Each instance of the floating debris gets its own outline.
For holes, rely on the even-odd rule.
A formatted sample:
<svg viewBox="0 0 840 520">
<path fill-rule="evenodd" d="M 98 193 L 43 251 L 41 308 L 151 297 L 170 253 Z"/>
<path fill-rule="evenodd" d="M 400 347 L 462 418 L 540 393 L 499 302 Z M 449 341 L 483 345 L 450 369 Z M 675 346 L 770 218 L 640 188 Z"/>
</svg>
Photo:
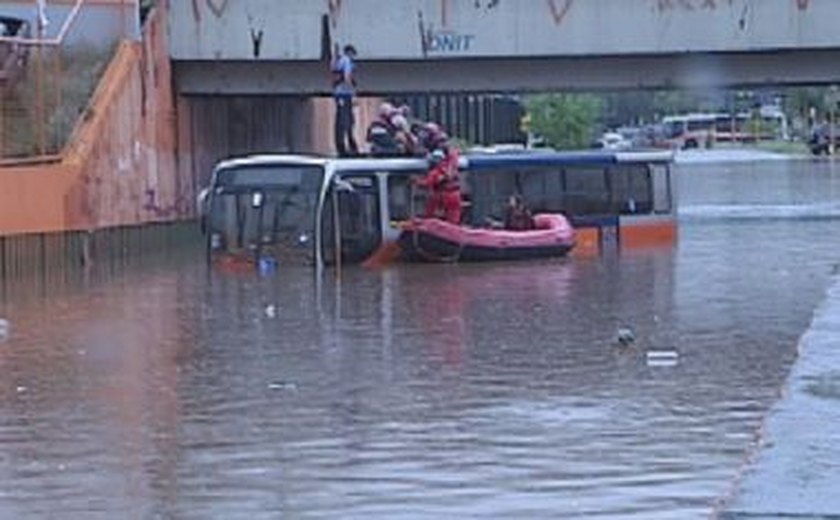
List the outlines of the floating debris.
<svg viewBox="0 0 840 520">
<path fill-rule="evenodd" d="M 629 346 L 635 342 L 635 336 L 632 330 L 628 327 L 622 327 L 617 330 L 616 336 L 616 342 L 623 346 Z"/>
<path fill-rule="evenodd" d="M 0 318 L 0 343 L 5 342 L 9 338 L 10 332 L 10 324 L 8 320 Z"/>
<path fill-rule="evenodd" d="M 265 311 L 265 315 L 269 318 L 275 318 L 277 314 L 277 310 L 275 305 L 271 304 L 266 306 Z"/>
<path fill-rule="evenodd" d="M 277 260 L 271 257 L 264 257 L 259 259 L 258 266 L 260 275 L 267 276 L 273 274 L 277 271 L 278 264 Z"/>
<path fill-rule="evenodd" d="M 658 351 L 648 351 L 646 354 L 646 362 L 648 366 L 655 367 L 669 367 L 676 366 L 679 361 L 679 352 L 672 350 L 660 350 Z"/>
<path fill-rule="evenodd" d="M 275 381 L 277 382 L 272 382 L 267 385 L 270 390 L 283 390 L 295 392 L 297 391 L 297 386 L 295 383 L 282 381 Z"/>
</svg>

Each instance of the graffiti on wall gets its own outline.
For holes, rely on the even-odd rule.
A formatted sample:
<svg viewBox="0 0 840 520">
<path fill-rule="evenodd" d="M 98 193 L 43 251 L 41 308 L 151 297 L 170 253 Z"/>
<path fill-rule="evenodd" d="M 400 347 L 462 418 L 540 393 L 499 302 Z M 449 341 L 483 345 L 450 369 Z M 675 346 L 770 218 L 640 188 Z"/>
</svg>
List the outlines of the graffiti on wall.
<svg viewBox="0 0 840 520">
<path fill-rule="evenodd" d="M 503 0 L 438 0 L 438 12 L 432 17 L 425 17 L 422 8 L 418 13 L 419 36 L 424 56 L 467 53 L 476 50 L 480 36 L 476 33 L 459 29 L 457 20 L 453 20 L 453 6 L 457 4 L 461 9 L 457 11 L 462 17 L 465 10 L 469 13 L 470 8 L 487 14 L 503 6 Z M 650 0 L 653 11 L 660 13 L 709 13 L 725 9 L 741 9 L 739 24 L 742 30 L 746 29 L 747 22 L 753 0 Z M 547 10 L 548 19 L 557 27 L 567 24 L 576 4 L 575 0 L 546 0 L 542 7 Z M 329 18 L 334 28 L 343 9 L 347 2 L 343 0 L 326 0 Z M 800 11 L 807 11 L 811 4 L 811 0 L 788 0 Z M 204 0 L 208 2 L 227 2 L 227 0 Z"/>
<path fill-rule="evenodd" d="M 249 13 L 247 17 L 252 46 L 252 55 L 254 59 L 260 59 L 262 43 L 264 35 L 264 28 L 262 22 L 258 23 L 256 19 Z"/>
<path fill-rule="evenodd" d="M 327 4 L 329 20 L 333 28 L 337 27 L 336 26 L 342 9 L 342 0 L 328 0 L 328 6 Z"/>
<path fill-rule="evenodd" d="M 733 7 L 737 0 L 655 0 L 656 4 L 656 9 L 661 12 L 674 11 L 711 11 L 715 10 L 719 7 Z M 810 0 L 792 0 L 799 11 L 807 11 L 810 5 Z M 745 10 L 749 10 L 749 0 L 742 0 Z"/>
<path fill-rule="evenodd" d="M 211 11 L 217 18 L 222 16 L 227 7 L 228 0 L 206 0 L 207 6 Z"/>
<path fill-rule="evenodd" d="M 547 0 L 549 10 L 555 25 L 561 25 L 566 18 L 574 3 L 574 0 Z"/>
<path fill-rule="evenodd" d="M 445 29 L 443 30 L 435 30 L 430 28 L 426 32 L 424 39 L 424 48 L 426 53 L 439 54 L 449 54 L 469 52 L 473 47 L 477 35 L 466 33 L 461 33 L 457 31 Z"/>
<path fill-rule="evenodd" d="M 472 7 L 476 10 L 487 12 L 492 11 L 501 5 L 501 0 L 470 0 L 472 3 Z M 448 28 L 450 23 L 450 8 L 451 0 L 440 0 L 440 23 L 442 28 Z"/>
<path fill-rule="evenodd" d="M 476 34 L 460 31 L 452 26 L 450 13 L 452 0 L 440 0 L 440 29 L 436 29 L 435 26 L 424 23 L 423 11 L 418 12 L 418 19 L 422 47 L 424 57 L 433 54 L 450 54 L 467 53 L 474 49 L 477 38 Z M 556 26 L 562 25 L 567 18 L 576 0 L 546 0 L 546 6 L 551 19 Z M 484 13 L 491 12 L 501 6 L 503 0 L 470 0 L 473 8 Z M 334 4 L 340 9 L 341 0 L 330 0 L 331 8 Z"/>
<path fill-rule="evenodd" d="M 200 23 L 202 16 L 201 3 L 204 3 L 209 11 L 218 18 L 222 16 L 226 10 L 228 5 L 228 0 L 204 0 L 203 2 L 200 0 L 192 0 L 193 15 L 196 21 Z"/>
<path fill-rule="evenodd" d="M 422 53 L 425 58 L 431 55 L 442 55 L 468 53 L 473 49 L 476 39 L 476 35 L 447 28 L 436 29 L 433 25 L 427 26 L 424 23 L 422 13 L 418 13 L 418 22 L 420 34 Z"/>
<path fill-rule="evenodd" d="M 666 11 L 681 10 L 685 11 L 708 10 L 714 10 L 718 8 L 717 4 L 719 0 L 657 0 L 657 9 L 660 11 Z M 729 4 L 732 6 L 733 0 L 728 0 Z"/>
<path fill-rule="evenodd" d="M 546 0 L 546 4 L 551 18 L 556 25 L 561 25 L 566 19 L 574 4 L 575 0 Z M 472 0 L 474 9 L 486 12 L 492 11 L 501 6 L 502 0 Z M 441 16 L 440 23 L 443 28 L 448 28 L 450 23 L 450 6 L 451 0 L 440 0 L 441 4 L 440 9 Z"/>
</svg>

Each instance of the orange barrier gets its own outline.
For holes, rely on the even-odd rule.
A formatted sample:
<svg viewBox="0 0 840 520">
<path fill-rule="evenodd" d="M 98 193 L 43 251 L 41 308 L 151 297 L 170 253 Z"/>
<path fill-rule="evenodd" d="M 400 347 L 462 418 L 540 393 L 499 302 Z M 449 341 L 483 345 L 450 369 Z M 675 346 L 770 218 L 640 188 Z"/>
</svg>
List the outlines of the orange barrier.
<svg viewBox="0 0 840 520">
<path fill-rule="evenodd" d="M 13 165 L 0 165 L 0 236 L 8 235 L 89 229 L 191 218 L 194 213 L 191 181 L 180 179 L 176 163 L 176 124 L 166 37 L 165 10 L 159 7 L 148 20 L 142 42 L 122 42 L 108 66 L 87 108 L 77 123 L 69 143 L 52 162 L 32 164 L 23 161 Z"/>
<path fill-rule="evenodd" d="M 677 239 L 677 225 L 674 219 L 665 221 L 658 221 L 647 223 L 635 223 L 630 226 L 623 226 L 620 231 L 621 235 L 621 246 L 627 248 L 637 248 L 666 245 L 670 245 L 675 243 Z"/>
</svg>

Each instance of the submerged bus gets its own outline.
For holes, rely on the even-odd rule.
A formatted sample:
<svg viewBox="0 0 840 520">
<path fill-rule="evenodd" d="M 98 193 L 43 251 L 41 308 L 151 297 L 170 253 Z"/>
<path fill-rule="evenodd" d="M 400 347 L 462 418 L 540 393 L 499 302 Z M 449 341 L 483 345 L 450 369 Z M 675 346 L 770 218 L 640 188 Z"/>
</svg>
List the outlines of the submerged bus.
<svg viewBox="0 0 840 520">
<path fill-rule="evenodd" d="M 320 267 L 332 264 L 369 262 L 385 249 L 393 249 L 402 231 L 402 224 L 420 215 L 424 194 L 415 188 L 411 178 L 427 173 L 428 161 L 418 158 L 329 158 L 289 155 L 258 155 L 222 161 L 214 170 L 211 183 L 200 202 L 209 255 L 259 260 L 267 257 L 285 262 L 293 257 Z M 465 196 L 464 226 L 484 227 L 490 219 L 501 219 L 508 196 L 520 193 L 534 213 L 563 213 L 577 229 L 577 253 L 597 252 L 609 243 L 621 248 L 673 243 L 676 239 L 676 213 L 672 172 L 673 153 L 669 151 L 587 152 L 538 152 L 465 153 L 460 164 Z"/>
</svg>

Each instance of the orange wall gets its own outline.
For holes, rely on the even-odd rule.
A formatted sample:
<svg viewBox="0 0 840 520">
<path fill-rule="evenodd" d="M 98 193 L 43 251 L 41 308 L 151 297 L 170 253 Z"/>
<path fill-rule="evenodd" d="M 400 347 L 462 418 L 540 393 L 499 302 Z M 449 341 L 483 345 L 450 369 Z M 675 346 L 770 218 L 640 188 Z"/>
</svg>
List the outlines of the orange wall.
<svg viewBox="0 0 840 520">
<path fill-rule="evenodd" d="M 171 87 L 171 72 L 167 49 L 164 9 L 159 9 L 146 25 L 143 42 L 122 42 L 93 96 L 89 108 L 79 121 L 71 139 L 56 161 L 42 164 L 23 164 L 0 167 L 0 235 L 88 229 L 163 221 L 189 217 L 193 213 L 191 187 L 180 179 L 176 166 L 176 120 Z"/>
<path fill-rule="evenodd" d="M 312 147 L 311 152 L 324 155 L 335 155 L 334 136 L 335 101 L 331 98 L 321 97 L 312 99 L 310 108 L 311 112 L 308 116 L 311 135 L 310 140 Z M 354 133 L 357 143 L 362 151 L 366 151 L 368 147 L 366 140 L 366 131 L 371 122 L 376 119 L 379 106 L 382 102 L 382 98 L 356 98 L 354 108 L 355 122 Z"/>
<path fill-rule="evenodd" d="M 72 182 L 75 177 L 76 170 L 61 163 L 47 166 L 28 166 L 0 168 L 0 235 L 36 232 L 59 229 L 65 220 L 64 197 L 70 191 Z"/>
<path fill-rule="evenodd" d="M 190 102 L 179 98 L 176 111 L 165 26 L 167 2 L 161 2 L 145 25 L 142 42 L 122 42 L 68 143 L 59 156 L 39 161 L 3 161 L 0 165 L 0 236 L 82 230 L 176 220 L 193 217 L 196 186 L 207 172 L 197 171 L 195 142 L 203 137 L 191 135 Z M 329 98 L 316 98 L 306 102 L 295 127 L 310 129 L 303 145 L 305 151 L 333 155 L 334 102 Z M 376 113 L 379 99 L 358 99 L 356 132 L 359 145 L 365 150 L 365 130 Z"/>
</svg>

